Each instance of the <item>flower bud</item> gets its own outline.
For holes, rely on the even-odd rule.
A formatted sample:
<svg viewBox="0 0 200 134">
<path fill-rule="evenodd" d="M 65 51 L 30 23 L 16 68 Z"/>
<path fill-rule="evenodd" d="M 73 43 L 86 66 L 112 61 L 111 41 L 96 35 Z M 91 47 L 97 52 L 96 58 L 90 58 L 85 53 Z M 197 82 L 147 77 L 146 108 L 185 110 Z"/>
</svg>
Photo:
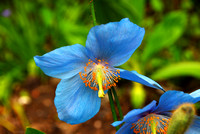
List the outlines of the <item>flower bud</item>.
<svg viewBox="0 0 200 134">
<path fill-rule="evenodd" d="M 193 104 L 187 103 L 183 103 L 185 104 L 180 105 L 173 113 L 171 117 L 171 118 L 168 129 L 167 134 L 185 134 L 183 133 L 187 130 L 191 123 L 194 117 L 195 113 L 195 108 Z"/>
</svg>

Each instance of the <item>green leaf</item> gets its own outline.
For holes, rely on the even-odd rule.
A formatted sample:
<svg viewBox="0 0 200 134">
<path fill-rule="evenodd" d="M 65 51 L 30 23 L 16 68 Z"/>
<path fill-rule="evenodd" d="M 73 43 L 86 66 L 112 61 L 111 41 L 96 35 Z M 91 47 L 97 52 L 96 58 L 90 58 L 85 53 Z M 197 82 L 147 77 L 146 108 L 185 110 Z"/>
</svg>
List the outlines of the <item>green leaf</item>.
<svg viewBox="0 0 200 134">
<path fill-rule="evenodd" d="M 200 62 L 182 62 L 180 63 L 172 64 L 161 69 L 155 72 L 151 77 L 152 79 L 157 80 L 165 80 L 173 77 L 182 76 L 192 76 L 197 78 L 200 79 Z"/>
<path fill-rule="evenodd" d="M 174 44 L 182 35 L 185 29 L 187 22 L 187 16 L 184 12 L 176 11 L 170 13 L 164 17 L 163 21 L 159 23 L 151 33 L 151 35 L 147 38 L 147 42 L 145 47 L 144 50 L 143 56 L 142 58 L 143 62 L 147 62 L 151 57 L 164 48 L 166 48 Z"/>
<path fill-rule="evenodd" d="M 131 5 L 133 9 L 132 9 L 140 20 L 144 18 L 145 12 L 145 0 L 138 0 L 140 1 L 136 0 L 130 0 L 129 2 L 130 4 L 128 5 Z"/>
<path fill-rule="evenodd" d="M 145 0 L 116 0 L 112 0 L 108 1 L 106 0 L 103 0 L 99 1 L 95 1 L 95 6 L 97 21 L 100 23 L 106 23 L 112 21 L 118 21 L 122 18 L 126 17 L 131 19 L 134 23 L 138 24 L 144 18 L 145 14 Z"/>
<path fill-rule="evenodd" d="M 4 76 L 0 76 L 1 81 L 0 82 L 0 102 L 4 104 L 8 104 L 7 103 L 11 93 L 11 87 L 10 86 L 12 82 L 12 78 L 11 77 L 7 75 L 2 75 Z"/>
<path fill-rule="evenodd" d="M 45 134 L 45 133 L 35 129 L 27 127 L 26 130 L 25 134 Z"/>
<path fill-rule="evenodd" d="M 46 8 L 42 8 L 41 10 L 41 14 L 40 14 L 42 19 L 45 24 L 45 25 L 50 26 L 52 26 L 53 22 L 53 16 L 54 18 L 53 14 L 54 15 L 52 11 L 50 9 Z"/>
<path fill-rule="evenodd" d="M 160 11 L 158 12 L 162 11 L 164 6 L 162 0 L 151 0 L 150 3 L 152 7 L 155 11 Z"/>
</svg>

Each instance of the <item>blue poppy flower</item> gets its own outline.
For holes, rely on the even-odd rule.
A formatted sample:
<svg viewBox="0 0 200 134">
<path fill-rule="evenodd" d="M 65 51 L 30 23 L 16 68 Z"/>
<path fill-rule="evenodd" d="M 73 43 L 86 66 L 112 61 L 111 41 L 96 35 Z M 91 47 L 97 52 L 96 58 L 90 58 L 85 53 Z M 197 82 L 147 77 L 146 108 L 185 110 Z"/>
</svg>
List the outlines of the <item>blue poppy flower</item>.
<svg viewBox="0 0 200 134">
<path fill-rule="evenodd" d="M 135 24 L 131 23 L 127 17 L 119 22 L 113 22 L 103 25 L 96 26 L 91 29 L 87 37 L 86 47 L 78 44 L 62 47 L 54 50 L 41 56 L 35 56 L 34 59 L 37 66 L 41 68 L 46 75 L 57 78 L 62 79 L 58 85 L 56 90 L 56 94 L 54 102 L 57 109 L 59 119 L 71 124 L 76 124 L 84 122 L 91 118 L 99 111 L 101 102 L 101 97 L 105 96 L 106 91 L 116 84 L 120 78 L 131 80 L 145 85 L 154 88 L 164 90 L 159 84 L 147 77 L 137 73 L 136 71 L 128 71 L 121 69 L 114 68 L 126 62 L 141 43 L 145 32 L 144 28 L 141 28 Z"/>
<path fill-rule="evenodd" d="M 127 113 L 122 121 L 117 121 L 112 124 L 113 126 L 117 126 L 123 123 L 125 124 L 118 130 L 116 134 L 138 134 L 143 133 L 148 134 L 152 134 L 151 127 L 151 121 L 154 121 L 156 124 L 157 130 L 156 128 L 157 134 L 164 134 L 167 132 L 167 128 L 169 123 L 169 120 L 171 115 L 171 111 L 174 110 L 180 105 L 184 103 L 191 103 L 193 104 L 199 101 L 200 101 L 200 89 L 193 92 L 190 94 L 185 93 L 181 91 L 168 91 L 163 94 L 160 98 L 158 105 L 156 105 L 156 101 L 155 100 L 153 101 L 142 109 L 135 109 Z M 200 130 L 200 118 L 199 116 L 195 116 L 192 123 L 186 133 L 187 134 L 199 134 Z"/>
</svg>

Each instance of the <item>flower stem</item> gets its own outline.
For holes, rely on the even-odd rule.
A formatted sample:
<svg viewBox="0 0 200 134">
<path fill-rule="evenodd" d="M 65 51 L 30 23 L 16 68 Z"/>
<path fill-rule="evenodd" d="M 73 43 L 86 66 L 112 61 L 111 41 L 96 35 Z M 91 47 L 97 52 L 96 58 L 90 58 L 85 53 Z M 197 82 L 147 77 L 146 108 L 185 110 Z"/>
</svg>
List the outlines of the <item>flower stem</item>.
<svg viewBox="0 0 200 134">
<path fill-rule="evenodd" d="M 120 120 L 123 120 L 123 115 L 122 111 L 118 97 L 116 92 L 113 86 L 111 89 L 114 96 L 115 100 L 118 110 L 120 118 Z"/>
<path fill-rule="evenodd" d="M 117 121 L 117 116 L 115 108 L 112 94 L 111 89 L 110 90 L 109 88 L 108 93 L 110 104 L 111 109 L 114 122 L 115 121 Z M 118 125 L 116 128 L 116 132 L 119 128 L 119 127 Z"/>
<path fill-rule="evenodd" d="M 91 5 L 91 12 L 94 26 L 96 26 L 96 18 L 94 8 L 94 0 L 92 0 L 90 1 Z"/>
</svg>

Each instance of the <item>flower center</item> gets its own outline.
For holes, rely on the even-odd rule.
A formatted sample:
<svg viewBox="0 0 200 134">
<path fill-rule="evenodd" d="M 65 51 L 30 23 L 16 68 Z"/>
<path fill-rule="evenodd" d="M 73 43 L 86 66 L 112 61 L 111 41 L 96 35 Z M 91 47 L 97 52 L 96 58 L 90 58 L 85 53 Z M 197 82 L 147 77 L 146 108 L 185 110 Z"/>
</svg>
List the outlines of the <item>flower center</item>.
<svg viewBox="0 0 200 134">
<path fill-rule="evenodd" d="M 120 70 L 114 68 L 109 66 L 109 64 L 102 59 L 102 60 L 95 58 L 95 61 L 92 61 L 90 58 L 89 60 L 85 67 L 83 72 L 79 72 L 80 77 L 83 81 L 85 84 L 85 85 L 94 90 L 99 90 L 98 92 L 98 96 L 101 97 L 105 97 L 104 90 L 110 89 L 112 86 L 116 86 L 116 84 L 120 78 Z"/>
<path fill-rule="evenodd" d="M 140 119 L 135 123 L 133 123 L 131 129 L 133 129 L 133 132 L 136 134 L 144 133 L 147 134 L 157 133 L 162 134 L 167 134 L 167 130 L 169 122 L 169 117 L 167 116 L 155 114 L 150 114 Z"/>
</svg>

